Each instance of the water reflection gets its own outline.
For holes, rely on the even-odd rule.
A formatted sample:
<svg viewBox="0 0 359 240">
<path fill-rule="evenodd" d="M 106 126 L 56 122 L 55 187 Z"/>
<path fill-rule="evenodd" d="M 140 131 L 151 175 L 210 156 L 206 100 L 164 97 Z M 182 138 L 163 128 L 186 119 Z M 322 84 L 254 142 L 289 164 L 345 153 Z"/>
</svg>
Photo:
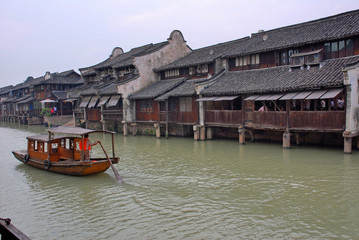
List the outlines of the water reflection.
<svg viewBox="0 0 359 240">
<path fill-rule="evenodd" d="M 101 174 L 83 177 L 76 177 L 50 173 L 21 164 L 11 155 L 10 150 L 15 147 L 20 149 L 26 146 L 25 137 L 45 131 L 43 127 L 30 127 L 0 124 L 1 144 L 6 149 L 0 159 L 3 164 L 0 170 L 1 197 L 0 210 L 4 216 L 12 218 L 15 224 L 33 239 L 90 239 L 94 238 L 107 239 L 259 239 L 335 238 L 352 239 L 359 235 L 359 165 L 357 151 L 350 155 L 344 155 L 340 149 L 295 146 L 291 149 L 282 149 L 280 144 L 247 143 L 243 145 L 231 140 L 194 141 L 188 138 L 157 139 L 153 137 L 115 135 L 116 155 L 121 157 L 120 162 L 116 167 L 127 184 L 117 184 L 111 169 Z M 110 136 L 98 134 L 94 137 L 103 142 L 106 149 L 111 149 Z M 94 154 L 102 154 L 95 147 Z"/>
</svg>

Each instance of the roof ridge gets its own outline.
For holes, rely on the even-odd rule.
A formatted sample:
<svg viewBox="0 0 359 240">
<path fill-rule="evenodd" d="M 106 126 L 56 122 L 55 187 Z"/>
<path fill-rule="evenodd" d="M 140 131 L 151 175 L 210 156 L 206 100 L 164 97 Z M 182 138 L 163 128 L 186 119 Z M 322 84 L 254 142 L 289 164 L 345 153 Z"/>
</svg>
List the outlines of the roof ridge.
<svg viewBox="0 0 359 240">
<path fill-rule="evenodd" d="M 284 29 L 288 29 L 295 28 L 308 25 L 317 24 L 319 23 L 317 22 L 322 22 L 330 20 L 334 20 L 338 18 L 339 17 L 343 17 L 347 15 L 353 15 L 353 13 L 358 12 L 359 14 L 359 9 L 355 9 L 357 10 L 353 10 L 337 14 L 330 16 L 323 17 L 318 19 L 311 20 L 304 22 L 294 24 L 276 28 L 261 32 L 256 33 L 252 33 L 252 36 L 262 35 L 263 34 Z"/>
</svg>

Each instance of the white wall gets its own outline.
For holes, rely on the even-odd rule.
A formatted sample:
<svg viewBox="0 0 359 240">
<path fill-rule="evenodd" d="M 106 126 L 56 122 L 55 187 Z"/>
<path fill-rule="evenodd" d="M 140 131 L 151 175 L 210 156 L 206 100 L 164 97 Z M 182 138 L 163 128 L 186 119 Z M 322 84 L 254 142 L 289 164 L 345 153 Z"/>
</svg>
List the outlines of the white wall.
<svg viewBox="0 0 359 240">
<path fill-rule="evenodd" d="M 344 83 L 347 87 L 346 111 L 346 127 L 345 131 L 347 131 L 353 133 L 353 134 L 358 132 L 359 112 L 359 88 L 358 84 L 359 76 L 359 62 L 358 64 L 348 67 L 344 70 Z"/>
<path fill-rule="evenodd" d="M 186 55 L 192 51 L 187 45 L 185 41 L 181 32 L 177 30 L 172 31 L 168 40 L 169 44 L 155 52 L 142 56 L 134 57 L 133 62 L 138 70 L 140 76 L 134 80 L 124 84 L 118 85 L 118 93 L 122 94 L 123 100 L 123 115 L 125 121 L 130 122 L 134 120 L 134 108 L 131 103 L 128 99 L 128 96 L 142 89 L 155 82 L 160 80 L 159 75 L 154 72 L 153 69 L 169 64 Z"/>
</svg>

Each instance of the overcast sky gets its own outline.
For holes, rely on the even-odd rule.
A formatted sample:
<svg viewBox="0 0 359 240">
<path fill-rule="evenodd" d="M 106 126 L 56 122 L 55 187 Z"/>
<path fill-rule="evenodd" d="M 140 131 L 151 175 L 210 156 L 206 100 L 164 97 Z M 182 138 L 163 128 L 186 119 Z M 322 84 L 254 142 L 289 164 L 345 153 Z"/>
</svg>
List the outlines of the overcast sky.
<svg viewBox="0 0 359 240">
<path fill-rule="evenodd" d="M 0 87 L 21 83 L 29 76 L 38 77 L 44 75 L 46 71 L 58 72 L 90 66 L 105 60 L 111 53 L 114 47 L 122 47 L 124 51 L 128 51 L 132 48 L 151 43 L 157 43 L 167 40 L 172 30 L 176 29 L 181 31 L 188 45 L 193 49 L 199 48 L 248 36 L 260 29 L 267 30 L 320 18 L 352 10 L 359 9 L 359 0 L 268 0 L 264 1 L 250 0 L 179 0 L 175 1 L 167 0 L 129 0 L 125 1 L 117 0 L 0 0 Z"/>
</svg>

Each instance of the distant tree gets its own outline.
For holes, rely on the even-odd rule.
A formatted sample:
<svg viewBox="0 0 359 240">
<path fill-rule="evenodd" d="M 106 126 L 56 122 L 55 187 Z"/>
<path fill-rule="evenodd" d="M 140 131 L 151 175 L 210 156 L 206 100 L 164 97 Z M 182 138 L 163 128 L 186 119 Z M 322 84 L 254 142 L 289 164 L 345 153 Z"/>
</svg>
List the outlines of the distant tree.
<svg viewBox="0 0 359 240">
<path fill-rule="evenodd" d="M 47 108 L 43 108 L 40 114 L 43 116 L 50 117 L 51 115 L 51 109 L 46 107 Z"/>
</svg>

